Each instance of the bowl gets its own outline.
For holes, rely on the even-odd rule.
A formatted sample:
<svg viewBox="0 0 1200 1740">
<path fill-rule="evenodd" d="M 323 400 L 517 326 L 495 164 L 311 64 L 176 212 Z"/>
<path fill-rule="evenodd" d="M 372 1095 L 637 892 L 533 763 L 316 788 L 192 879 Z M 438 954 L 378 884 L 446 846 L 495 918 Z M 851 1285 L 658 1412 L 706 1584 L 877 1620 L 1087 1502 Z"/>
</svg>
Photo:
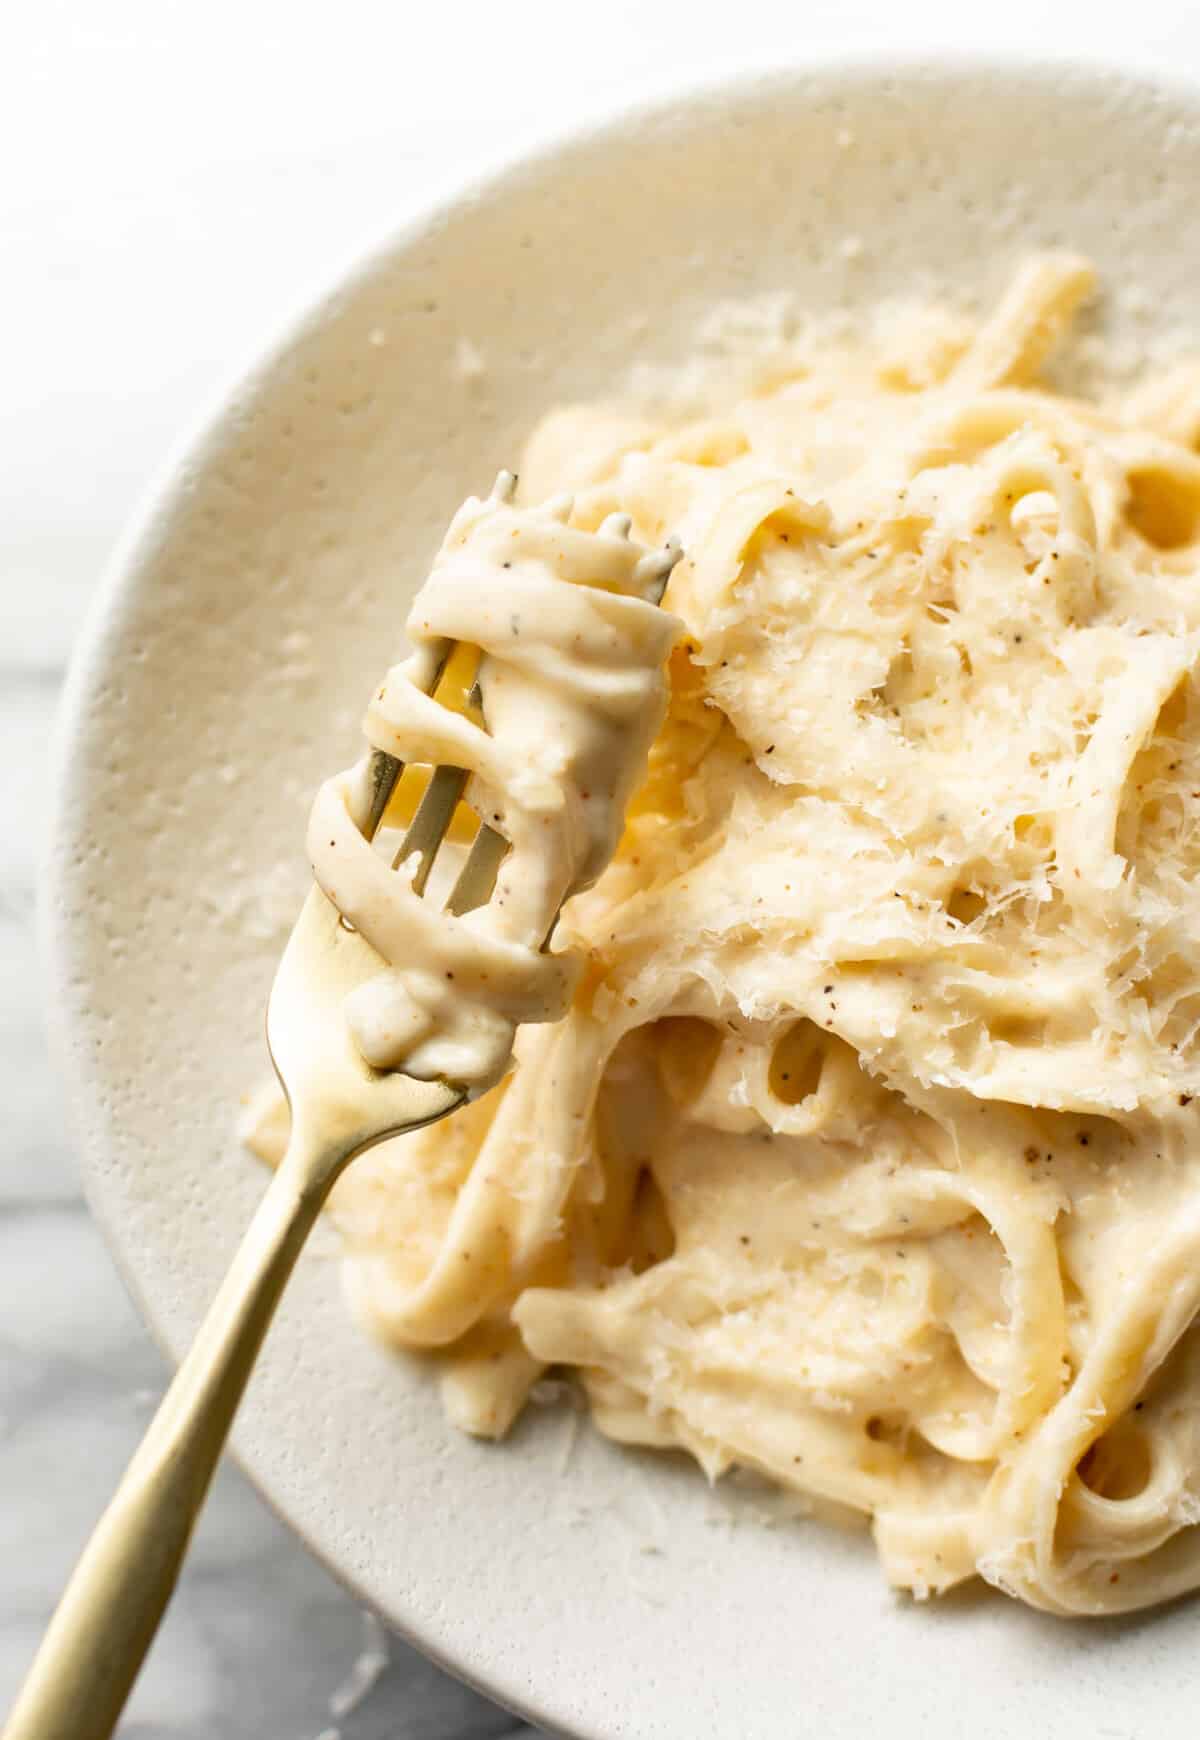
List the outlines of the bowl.
<svg viewBox="0 0 1200 1740">
<path fill-rule="evenodd" d="M 612 392 L 634 363 L 683 361 L 713 303 L 785 291 L 816 312 L 943 285 L 958 295 L 988 297 L 1027 249 L 1066 244 L 1092 255 L 1110 287 L 1109 325 L 1130 342 L 1194 322 L 1200 248 L 1190 210 L 1200 178 L 1200 95 L 1097 68 L 967 61 L 824 64 L 753 78 L 622 116 L 466 189 L 371 252 L 298 322 L 167 469 L 100 591 L 65 699 L 47 907 L 56 1010 L 94 1210 L 150 1323 L 173 1355 L 188 1343 L 265 1181 L 233 1136 L 241 1096 L 267 1069 L 261 1016 L 280 944 L 304 888 L 303 819 L 316 781 L 353 752 L 359 710 L 452 508 L 517 454 L 522 436 L 551 405 Z M 436 1660 L 542 1726 L 590 1740 L 861 1735 L 871 1721 L 929 1740 L 1054 1731 L 1063 1737 L 1181 1728 L 1200 1631 L 1200 1607 L 1087 1626 L 1053 1621 L 979 1588 L 924 1606 L 888 1594 L 866 1537 L 810 1522 L 768 1527 L 752 1494 L 709 1489 L 690 1465 L 608 1446 L 568 1411 L 535 1408 L 501 1447 L 467 1440 L 444 1422 L 429 1368 L 375 1346 L 346 1313 L 332 1234 L 324 1228 L 301 1264 L 238 1421 L 234 1449 L 259 1488 L 336 1574 Z"/>
</svg>

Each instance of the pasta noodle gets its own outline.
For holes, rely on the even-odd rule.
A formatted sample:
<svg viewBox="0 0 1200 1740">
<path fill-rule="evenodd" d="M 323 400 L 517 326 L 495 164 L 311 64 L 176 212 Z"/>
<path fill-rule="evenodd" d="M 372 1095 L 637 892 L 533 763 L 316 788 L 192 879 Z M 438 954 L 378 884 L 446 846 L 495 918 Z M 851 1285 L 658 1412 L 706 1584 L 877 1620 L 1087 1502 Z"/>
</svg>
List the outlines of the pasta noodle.
<svg viewBox="0 0 1200 1740">
<path fill-rule="evenodd" d="M 512 506 L 515 477 L 502 472 L 489 499 L 470 498 L 458 512 L 406 624 L 414 648 L 408 660 L 390 670 L 369 705 L 363 729 L 373 749 L 400 762 L 442 768 L 485 825 L 479 844 L 494 865 L 490 896 L 462 911 L 453 896 L 440 910 L 421 896 L 437 852 L 401 847 L 392 865 L 377 850 L 403 838 L 404 780 L 391 793 L 372 840 L 362 830 L 375 800 L 372 756 L 321 786 L 310 816 L 307 845 L 315 879 L 342 915 L 370 944 L 385 965 L 347 997 L 345 1014 L 356 1045 L 368 1064 L 425 1079 L 447 1079 L 476 1093 L 496 1083 L 509 1063 L 517 1023 L 554 1021 L 567 1007 L 578 961 L 543 947 L 563 900 L 593 883 L 613 857 L 629 795 L 640 781 L 667 703 L 662 667 L 680 626 L 655 603 L 680 553 L 676 544 L 648 553 L 631 540 L 629 515 L 612 514 L 593 533 L 569 527 L 570 494 L 532 510 Z M 469 690 L 448 667 L 464 657 L 474 667 Z"/>
<path fill-rule="evenodd" d="M 1200 1054 L 1200 455 L 1200 372 L 1084 400 L 1050 389 L 1041 370 L 1092 282 L 1086 262 L 1055 254 L 1028 263 L 980 327 L 933 313 L 895 333 L 801 337 L 765 383 L 693 420 L 608 405 L 555 412 L 532 437 L 521 478 L 527 501 L 575 488 L 573 524 L 586 531 L 622 511 L 646 545 L 678 530 L 686 551 L 666 594 L 688 637 L 672 656 L 670 702 L 613 864 L 564 911 L 557 936 L 586 962 L 563 1021 L 518 1033 L 515 1073 L 446 1124 L 381 1147 L 355 1164 L 334 1194 L 354 1299 L 377 1334 L 400 1346 L 443 1349 L 447 1411 L 468 1432 L 501 1436 L 548 1365 L 576 1369 L 599 1429 L 622 1442 L 687 1449 L 713 1479 L 737 1463 L 829 1505 L 865 1515 L 890 1582 L 924 1595 L 978 1574 L 1033 1605 L 1063 1614 L 1106 1614 L 1162 1601 L 1200 1584 Z"/>
</svg>

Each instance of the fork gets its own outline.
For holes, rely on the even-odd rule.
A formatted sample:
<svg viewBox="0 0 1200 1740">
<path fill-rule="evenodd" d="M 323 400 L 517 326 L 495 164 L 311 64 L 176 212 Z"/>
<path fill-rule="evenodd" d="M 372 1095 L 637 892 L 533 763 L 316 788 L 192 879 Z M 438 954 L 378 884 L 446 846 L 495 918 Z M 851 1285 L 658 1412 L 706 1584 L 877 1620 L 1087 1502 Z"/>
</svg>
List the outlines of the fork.
<svg viewBox="0 0 1200 1740">
<path fill-rule="evenodd" d="M 292 1112 L 289 1143 L 189 1351 L 181 1364 L 124 1476 L 77 1563 L 3 1731 L 3 1740 L 109 1740 L 172 1593 L 194 1525 L 255 1361 L 289 1275 L 337 1179 L 350 1161 L 378 1143 L 446 1117 L 470 1097 L 464 1087 L 373 1069 L 359 1055 L 342 1011 L 346 995 L 381 968 L 381 958 L 314 885 L 285 948 L 266 1011 L 269 1051 Z M 394 867 L 420 853 L 411 886 L 421 895 L 470 776 L 461 767 L 436 767 L 393 859 Z M 509 842 L 503 836 L 482 823 L 444 906 L 460 915 L 488 901 Z M 368 763 L 369 803 L 361 831 L 372 841 L 380 829 L 405 764 L 376 750 Z M 422 647 L 409 671 L 426 693 L 435 694 L 458 643 L 443 641 Z M 662 553 L 653 589 L 659 602 L 679 548 L 672 539 Z M 628 518 L 614 515 L 601 529 L 628 536 Z M 509 500 L 516 479 L 502 472 L 494 493 Z"/>
</svg>

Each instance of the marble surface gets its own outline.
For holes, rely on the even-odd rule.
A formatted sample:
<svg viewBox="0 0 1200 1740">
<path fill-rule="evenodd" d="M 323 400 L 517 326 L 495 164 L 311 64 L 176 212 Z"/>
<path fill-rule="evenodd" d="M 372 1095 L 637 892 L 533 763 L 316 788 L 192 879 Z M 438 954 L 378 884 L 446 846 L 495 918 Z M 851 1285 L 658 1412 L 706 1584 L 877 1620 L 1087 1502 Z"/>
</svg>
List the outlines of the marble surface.
<svg viewBox="0 0 1200 1740">
<path fill-rule="evenodd" d="M 179 432 L 273 327 L 366 236 L 385 230 L 436 184 L 618 95 L 654 90 L 669 78 L 714 74 L 745 53 L 797 56 L 843 42 L 879 46 L 885 37 L 955 46 L 982 37 L 975 10 L 928 2 L 895 9 L 885 0 L 816 0 L 806 8 L 742 0 L 736 39 L 721 8 L 702 18 L 675 0 L 611 0 L 582 57 L 573 40 L 583 9 L 529 0 L 514 13 L 451 0 L 415 23 L 410 8 L 348 0 L 336 9 L 268 0 L 249 9 L 218 0 L 198 9 L 163 0 L 110 0 L 100 12 L 50 0 L 9 22 L 0 80 L 0 142 L 9 170 L 0 193 L 0 283 L 4 283 L 0 420 L 0 804 L 7 823 L 0 863 L 0 1091 L 5 1112 L 0 1213 L 0 1709 L 7 1705 L 67 1570 L 163 1388 L 164 1368 L 125 1296 L 82 1201 L 58 1075 L 43 1034 L 33 913 L 46 803 L 46 741 L 72 640 L 107 555 L 143 484 Z M 270 1514 L 232 1467 L 221 1472 L 176 1601 L 128 1711 L 124 1733 L 152 1740 L 444 1740 L 532 1732 L 428 1664 L 358 1607 Z M 1189 0 L 1151 0 L 1140 8 L 1136 48 L 1083 4 L 1012 0 L 996 42 L 1030 51 L 1068 48 L 1085 28 L 1093 50 L 1200 71 L 1200 43 Z"/>
</svg>

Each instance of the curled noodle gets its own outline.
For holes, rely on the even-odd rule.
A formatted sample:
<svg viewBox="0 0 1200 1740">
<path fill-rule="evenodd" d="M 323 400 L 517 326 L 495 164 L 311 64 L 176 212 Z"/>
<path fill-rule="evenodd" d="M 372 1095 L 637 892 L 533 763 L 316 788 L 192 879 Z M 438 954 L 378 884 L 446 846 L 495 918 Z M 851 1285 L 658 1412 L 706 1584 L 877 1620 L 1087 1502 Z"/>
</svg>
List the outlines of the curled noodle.
<svg viewBox="0 0 1200 1740">
<path fill-rule="evenodd" d="M 519 1033 L 515 1074 L 450 1123 L 381 1148 L 357 1164 L 335 1193 L 354 1297 L 374 1330 L 396 1345 L 442 1349 L 451 1416 L 469 1432 L 501 1435 L 548 1365 L 577 1370 L 599 1428 L 620 1441 L 687 1449 L 712 1477 L 741 1463 L 804 1495 L 869 1517 L 888 1579 L 923 1595 L 978 1574 L 1038 1608 L 1086 1616 L 1146 1606 L 1200 1585 L 1200 699 L 1200 397 L 1198 371 L 1088 402 L 1051 390 L 1041 368 L 1092 280 L 1084 261 L 1052 255 L 1028 265 L 975 336 L 957 321 L 907 369 L 881 340 L 801 342 L 773 385 L 691 421 L 578 406 L 547 420 L 530 447 L 534 488 L 578 487 L 571 525 L 589 533 L 619 510 L 648 544 L 677 527 L 687 550 L 666 595 L 688 634 L 670 662 L 670 701 L 613 863 L 565 909 L 561 936 L 583 959 L 563 1021 Z"/>
</svg>

